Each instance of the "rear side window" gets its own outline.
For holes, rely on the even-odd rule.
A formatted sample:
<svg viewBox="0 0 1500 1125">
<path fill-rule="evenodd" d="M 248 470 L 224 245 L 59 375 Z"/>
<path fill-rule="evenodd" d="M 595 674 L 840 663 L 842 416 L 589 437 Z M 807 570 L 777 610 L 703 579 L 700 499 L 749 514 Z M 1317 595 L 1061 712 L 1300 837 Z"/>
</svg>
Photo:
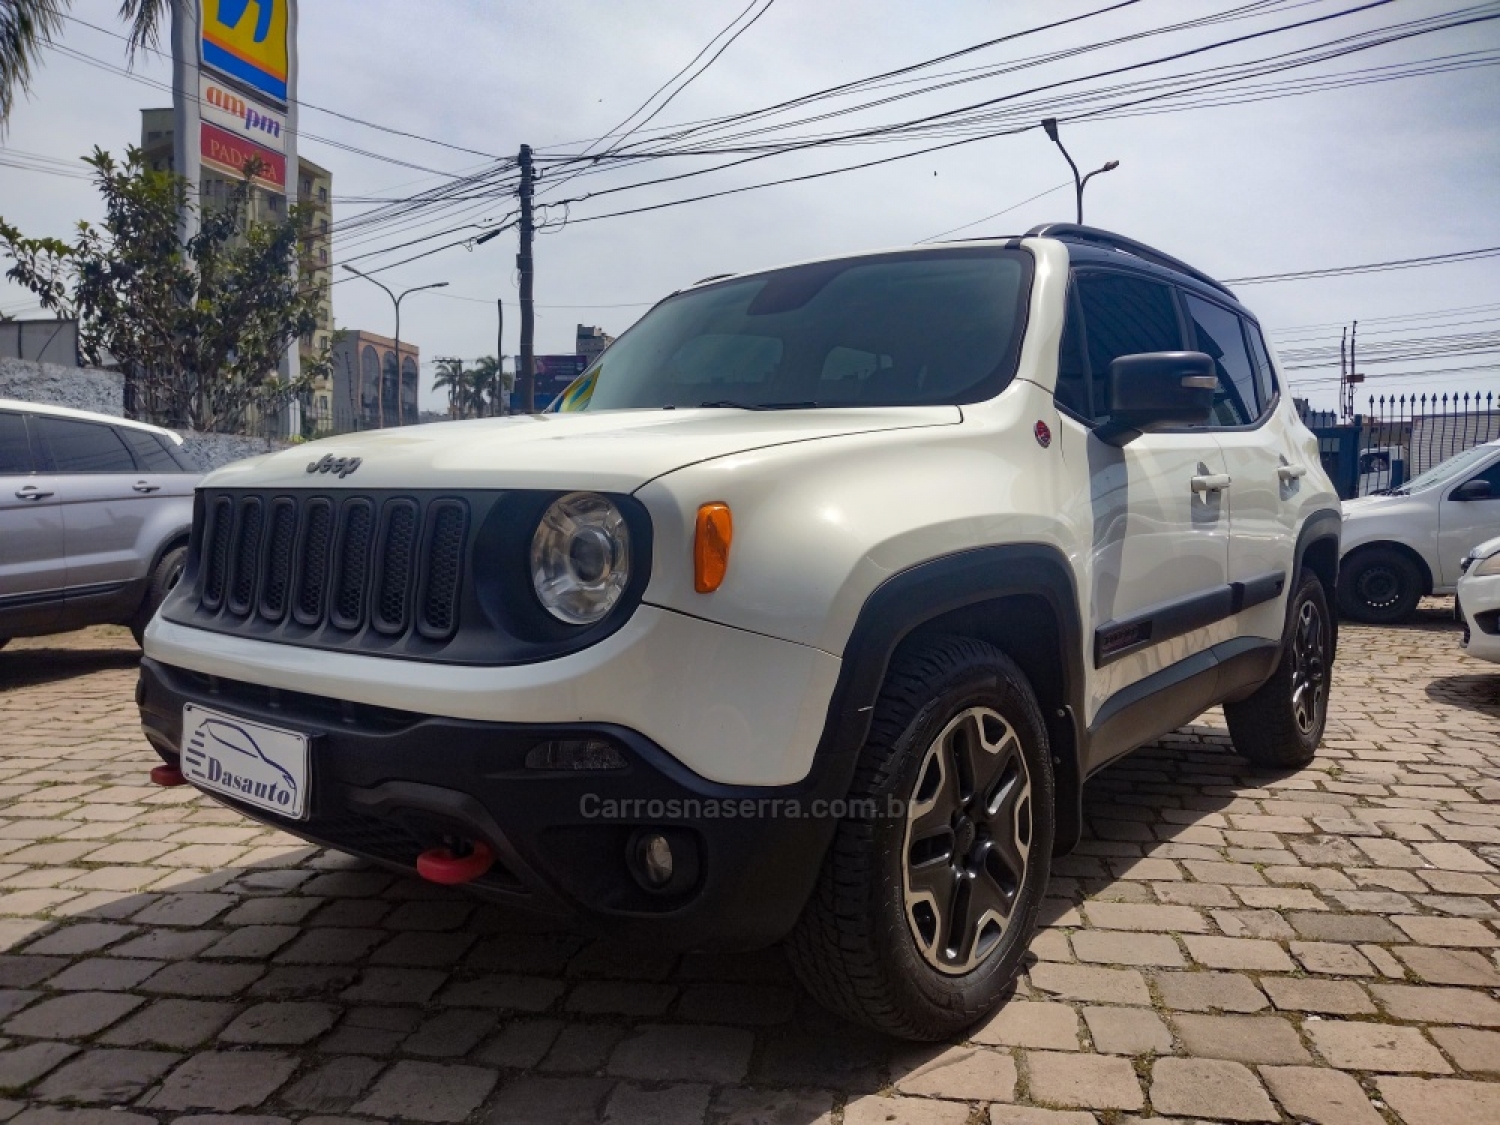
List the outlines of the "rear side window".
<svg viewBox="0 0 1500 1125">
<path fill-rule="evenodd" d="M 39 415 L 34 421 L 50 453 L 55 471 L 59 473 L 132 473 L 136 471 L 135 462 L 114 427 L 103 424 Z"/>
<path fill-rule="evenodd" d="M 1153 352 L 1182 350 L 1182 343 L 1176 307 L 1172 292 L 1167 286 L 1123 273 L 1080 274 L 1077 279 L 1078 302 L 1083 315 L 1087 357 L 1092 376 L 1094 416 L 1101 419 L 1107 415 L 1108 401 L 1107 374 L 1112 361 L 1122 356 Z"/>
<path fill-rule="evenodd" d="M 1256 387 L 1257 378 L 1247 348 L 1241 319 L 1236 313 L 1191 294 L 1184 294 L 1194 332 L 1196 349 L 1213 358 L 1219 383 L 1214 402 L 1214 422 L 1222 426 L 1246 425 L 1260 416 Z"/>
<path fill-rule="evenodd" d="M 182 471 L 153 433 L 122 427 L 117 431 L 135 456 L 136 463 L 143 471 L 157 473 L 176 473 Z"/>
<path fill-rule="evenodd" d="M 156 440 L 183 472 L 198 473 L 202 471 L 202 467 L 197 462 L 193 455 L 188 452 L 184 446 L 178 444 L 170 438 L 160 435 L 156 435 Z"/>
<path fill-rule="evenodd" d="M 1269 354 L 1258 326 L 1247 320 L 1244 324 L 1246 337 L 1250 345 L 1251 356 L 1256 368 L 1257 387 L 1263 411 L 1276 395 L 1275 377 Z"/>
<path fill-rule="evenodd" d="M 28 441 L 25 419 L 21 414 L 0 411 L 0 475 L 18 475 L 32 473 L 35 468 Z"/>
</svg>

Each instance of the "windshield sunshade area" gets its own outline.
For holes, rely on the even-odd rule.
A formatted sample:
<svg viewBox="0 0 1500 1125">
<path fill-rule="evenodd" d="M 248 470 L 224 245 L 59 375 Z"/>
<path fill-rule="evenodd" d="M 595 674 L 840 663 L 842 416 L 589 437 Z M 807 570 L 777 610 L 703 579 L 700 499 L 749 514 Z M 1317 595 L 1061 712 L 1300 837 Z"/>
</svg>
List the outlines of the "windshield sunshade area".
<svg viewBox="0 0 1500 1125">
<path fill-rule="evenodd" d="M 554 411 L 707 407 L 770 409 L 965 403 L 992 397 L 1011 380 L 1019 351 L 1031 278 L 1031 257 L 1023 251 L 973 247 L 880 255 L 811 264 L 730 280 L 684 293 L 662 302 L 625 334 L 551 406 Z"/>
</svg>

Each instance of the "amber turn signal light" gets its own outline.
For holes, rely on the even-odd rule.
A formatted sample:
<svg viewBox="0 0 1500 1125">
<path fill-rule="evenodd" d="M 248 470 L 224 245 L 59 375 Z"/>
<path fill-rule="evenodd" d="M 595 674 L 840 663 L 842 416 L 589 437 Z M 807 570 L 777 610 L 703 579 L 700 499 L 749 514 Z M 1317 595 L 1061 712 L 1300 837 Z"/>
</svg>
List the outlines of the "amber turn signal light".
<svg viewBox="0 0 1500 1125">
<path fill-rule="evenodd" d="M 695 590 L 699 593 L 709 593 L 718 589 L 726 576 L 733 531 L 731 511 L 725 503 L 716 502 L 702 505 L 698 510 L 694 546 Z"/>
</svg>

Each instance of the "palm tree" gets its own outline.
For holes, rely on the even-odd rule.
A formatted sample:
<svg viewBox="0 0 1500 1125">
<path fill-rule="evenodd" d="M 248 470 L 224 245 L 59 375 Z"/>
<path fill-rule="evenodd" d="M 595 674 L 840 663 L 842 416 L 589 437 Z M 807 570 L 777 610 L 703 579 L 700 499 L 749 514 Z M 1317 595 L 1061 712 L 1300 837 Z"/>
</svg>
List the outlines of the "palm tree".
<svg viewBox="0 0 1500 1125">
<path fill-rule="evenodd" d="M 450 417 L 461 418 L 468 417 L 470 408 L 475 398 L 475 370 L 465 370 L 462 359 L 444 358 L 437 361 L 437 369 L 432 390 L 446 389 L 448 393 Z"/>
<path fill-rule="evenodd" d="M 29 91 L 31 79 L 45 49 L 51 45 L 63 26 L 71 0 L 0 0 L 0 129 L 5 125 L 18 93 Z M 153 47 L 170 12 L 170 0 L 121 0 L 119 16 L 131 25 L 126 57 L 132 61 L 140 49 Z"/>
<path fill-rule="evenodd" d="M 504 393 L 511 389 L 514 379 L 513 374 L 503 372 L 503 360 L 498 360 L 493 356 L 486 356 L 476 360 L 476 393 L 481 399 L 480 413 L 495 416 L 501 413 Z M 482 403 L 487 398 L 487 404 Z"/>
<path fill-rule="evenodd" d="M 478 359 L 475 364 L 475 393 L 477 409 L 476 413 L 480 415 L 498 415 L 503 385 L 503 377 L 500 370 L 500 365 L 493 356 L 486 356 Z"/>
</svg>

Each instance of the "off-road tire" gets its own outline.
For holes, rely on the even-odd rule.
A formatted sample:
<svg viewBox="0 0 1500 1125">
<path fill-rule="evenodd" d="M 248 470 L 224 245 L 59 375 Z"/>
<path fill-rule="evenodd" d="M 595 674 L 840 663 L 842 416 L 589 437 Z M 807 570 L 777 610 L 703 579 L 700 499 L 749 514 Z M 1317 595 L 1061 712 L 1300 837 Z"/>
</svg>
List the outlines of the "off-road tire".
<svg viewBox="0 0 1500 1125">
<path fill-rule="evenodd" d="M 139 611 L 129 627 L 138 644 L 143 644 L 143 636 L 146 627 L 181 576 L 184 568 L 187 550 L 184 545 L 165 552 L 154 568 L 148 582 L 147 592 Z"/>
<path fill-rule="evenodd" d="M 985 1016 L 1006 996 L 1030 941 L 1047 882 L 1055 832 L 1054 772 L 1042 714 L 1033 690 L 1018 667 L 995 647 L 967 638 L 942 636 L 897 653 L 884 682 L 851 787 L 850 801 L 872 800 L 878 818 L 841 820 L 811 898 L 786 945 L 790 962 L 807 991 L 832 1012 L 880 1032 L 908 1040 L 945 1040 Z M 977 705 L 994 710 L 1014 732 L 1031 786 L 1028 854 L 1007 924 L 984 958 L 962 976 L 944 973 L 925 960 L 908 919 L 905 895 L 907 803 L 912 799 L 930 748 L 952 719 Z M 901 815 L 890 816 L 888 798 L 902 802 Z"/>
<path fill-rule="evenodd" d="M 1257 766 L 1276 769 L 1302 767 L 1312 761 L 1326 726 L 1329 688 L 1337 638 L 1321 582 L 1315 574 L 1307 572 L 1290 600 L 1280 656 L 1275 672 L 1253 695 L 1239 702 L 1223 705 L 1233 745 L 1239 753 Z M 1299 631 L 1305 628 L 1304 614 L 1317 615 L 1321 649 L 1316 658 L 1320 666 L 1314 673 L 1305 668 L 1312 656 L 1299 650 Z M 1299 681 L 1310 692 L 1309 677 L 1315 677 L 1320 694 L 1309 702 L 1304 698 L 1301 721 L 1295 696 Z"/>
<path fill-rule="evenodd" d="M 1375 546 L 1355 552 L 1341 564 L 1336 599 L 1340 614 L 1347 619 L 1364 624 L 1385 625 L 1399 624 L 1410 619 L 1423 593 L 1423 577 L 1417 564 L 1402 551 L 1389 547 Z"/>
</svg>

